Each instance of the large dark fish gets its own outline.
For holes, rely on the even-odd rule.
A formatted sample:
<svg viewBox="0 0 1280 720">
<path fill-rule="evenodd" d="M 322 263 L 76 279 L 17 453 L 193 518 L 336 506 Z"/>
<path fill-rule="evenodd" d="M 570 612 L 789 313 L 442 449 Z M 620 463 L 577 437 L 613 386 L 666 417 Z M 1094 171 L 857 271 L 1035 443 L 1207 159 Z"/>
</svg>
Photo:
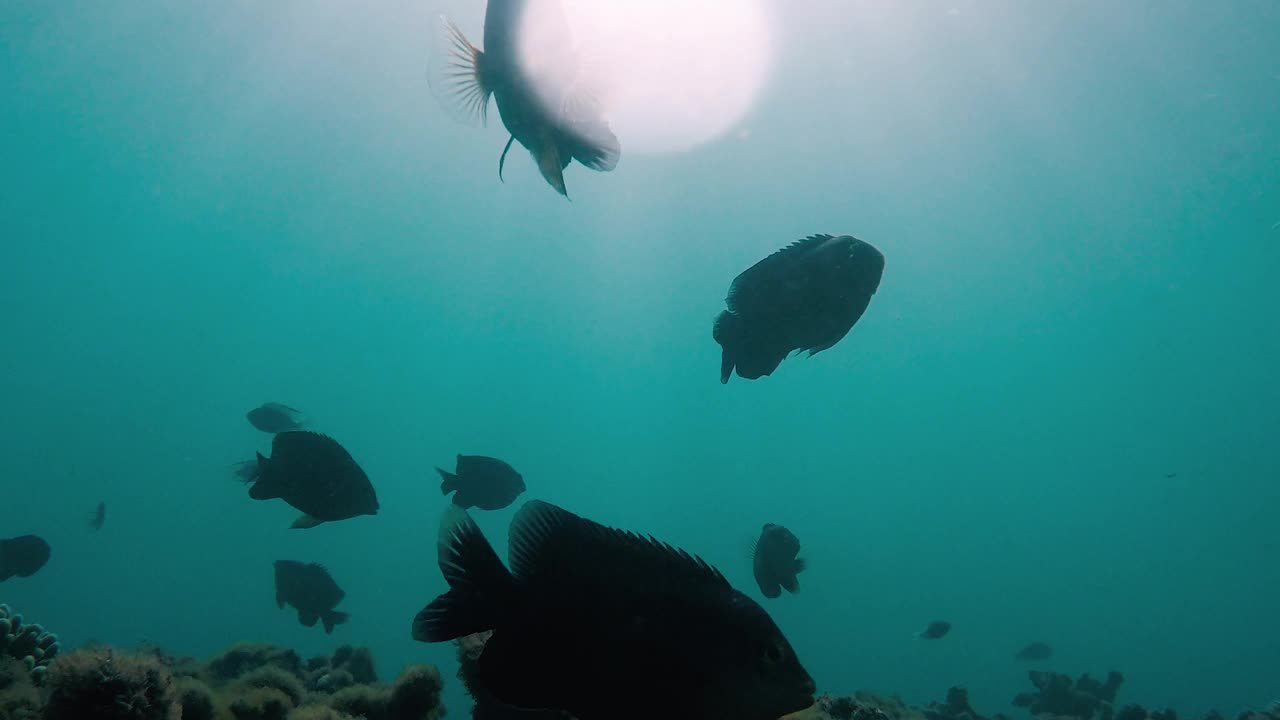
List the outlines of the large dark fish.
<svg viewBox="0 0 1280 720">
<path fill-rule="evenodd" d="M 414 639 L 439 643 L 486 630 L 493 631 L 477 661 L 471 683 L 486 692 L 484 700 L 513 707 L 562 710 L 578 720 L 770 720 L 812 706 L 815 686 L 782 633 L 759 605 L 733 588 L 717 570 L 696 557 L 651 538 L 603 526 L 543 502 L 530 500 L 517 513 L 509 530 L 509 572 L 466 511 L 453 507 L 445 516 L 438 545 L 439 565 L 451 589 L 425 607 L 413 621 Z"/>
<path fill-rule="evenodd" d="M 96 531 L 100 531 L 105 524 L 106 509 L 105 502 L 99 502 L 95 510 L 90 516 L 88 524 L 90 528 Z"/>
<path fill-rule="evenodd" d="M 7 580 L 12 577 L 29 577 L 41 569 L 48 561 L 51 555 L 51 548 L 45 540 L 35 535 L 24 535 L 0 540 L 0 581 Z"/>
<path fill-rule="evenodd" d="M 456 458 L 455 473 L 450 473 L 437 467 L 437 471 L 442 477 L 441 490 L 444 495 L 454 491 L 453 504 L 464 509 L 476 507 L 486 510 L 497 510 L 509 506 L 526 488 L 522 476 L 503 460 L 484 456 L 466 456 L 459 454 Z"/>
<path fill-rule="evenodd" d="M 793 594 L 799 592 L 798 573 L 805 569 L 805 561 L 797 556 L 800 549 L 799 539 L 789 530 L 777 524 L 767 523 L 763 527 L 760 537 L 755 541 L 753 549 L 753 570 L 756 581 L 763 595 L 768 598 L 780 597 L 782 588 Z"/>
<path fill-rule="evenodd" d="M 274 563 L 277 607 L 282 608 L 287 604 L 297 609 L 299 623 L 311 628 L 320 620 L 326 633 L 331 633 L 335 625 L 345 623 L 349 618 L 348 614 L 334 609 L 345 596 L 345 592 L 341 589 L 322 565 L 288 560 L 278 560 Z"/>
<path fill-rule="evenodd" d="M 305 514 L 290 526 L 296 528 L 309 528 L 325 522 L 376 514 L 379 506 L 374 489 L 366 474 L 345 449 L 330 437 L 309 431 L 292 431 L 277 434 L 273 440 L 271 458 L 257 454 L 257 473 L 249 490 L 250 497 L 259 500 L 280 498 Z"/>
<path fill-rule="evenodd" d="M 754 379 L 771 374 L 790 352 L 807 350 L 810 356 L 833 346 L 849 332 L 866 309 L 881 280 L 885 257 L 876 248 L 851 236 L 812 235 L 783 249 L 748 268 L 732 282 L 726 300 L 727 309 L 718 316 L 713 327 L 713 337 L 722 347 L 721 383 L 726 383 L 735 370 L 741 378 Z"/>
<path fill-rule="evenodd" d="M 574 160 L 595 171 L 613 171 L 620 157 L 620 145 L 589 95 L 569 88 L 577 64 L 569 49 L 573 42 L 559 0 L 491 0 L 487 3 L 483 35 L 483 50 L 475 48 L 452 22 L 442 17 L 441 57 L 433 63 L 432 88 L 439 100 L 460 120 L 485 125 L 490 95 L 495 99 L 500 117 L 511 136 L 499 160 L 500 179 L 508 150 L 514 140 L 530 151 L 544 179 L 561 195 L 568 196 L 562 171 Z M 566 76 L 561 79 L 547 79 L 535 73 L 520 60 L 521 23 L 531 5 L 536 6 L 535 16 L 553 26 L 555 58 L 539 57 L 545 72 Z"/>
<path fill-rule="evenodd" d="M 951 623 L 946 621 L 937 620 L 929 623 L 926 628 L 917 634 L 917 637 L 925 639 L 939 639 L 948 634 L 951 628 Z"/>
<path fill-rule="evenodd" d="M 1022 661 L 1038 661 L 1045 660 L 1051 657 L 1053 653 L 1052 648 L 1046 643 L 1037 641 L 1030 643 L 1016 653 L 1015 658 Z"/>
<path fill-rule="evenodd" d="M 245 415 L 252 426 L 261 431 L 273 434 L 283 432 L 300 430 L 302 426 L 300 419 L 300 411 L 280 403 L 268 402 L 250 411 Z"/>
</svg>

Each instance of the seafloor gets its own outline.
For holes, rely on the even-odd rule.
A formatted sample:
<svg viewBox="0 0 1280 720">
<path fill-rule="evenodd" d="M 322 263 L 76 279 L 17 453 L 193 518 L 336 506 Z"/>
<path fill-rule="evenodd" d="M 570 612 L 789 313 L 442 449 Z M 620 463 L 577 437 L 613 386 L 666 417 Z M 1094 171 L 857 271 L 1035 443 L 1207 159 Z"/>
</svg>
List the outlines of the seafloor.
<svg viewBox="0 0 1280 720">
<path fill-rule="evenodd" d="M 392 682 L 379 682 L 372 653 L 365 647 L 340 646 L 332 657 L 301 658 L 294 650 L 261 643 L 239 643 L 203 662 L 187 657 L 174 657 L 153 646 L 128 650 L 92 645 L 65 652 L 54 634 L 0 604 L 0 720 L 418 720 L 437 720 L 446 714 L 440 698 L 444 680 L 433 665 L 411 665 L 401 670 Z M 1116 702 L 1125 678 L 1118 672 L 1109 672 L 1104 680 L 1031 670 L 1029 690 L 1013 698 L 1013 704 L 1041 720 L 1178 720 L 1175 710 L 1152 710 Z M 971 706 L 964 688 L 947 689 L 944 700 L 917 708 L 894 696 L 859 690 L 852 695 L 821 695 L 814 706 L 785 720 L 1010 720 L 1002 714 L 983 715 Z M 468 712 L 476 720 L 502 720 L 503 716 L 519 715 L 522 720 L 536 720 L 537 715 L 562 715 L 554 712 L 513 712 L 485 700 L 481 689 L 472 684 L 470 673 L 488 638 L 484 633 L 466 637 L 456 643 L 459 661 L 458 679 L 475 701 Z M 1280 706 L 1241 713 L 1236 720 L 1280 720 Z M 1210 713 L 1202 720 L 1224 720 L 1219 713 Z"/>
</svg>

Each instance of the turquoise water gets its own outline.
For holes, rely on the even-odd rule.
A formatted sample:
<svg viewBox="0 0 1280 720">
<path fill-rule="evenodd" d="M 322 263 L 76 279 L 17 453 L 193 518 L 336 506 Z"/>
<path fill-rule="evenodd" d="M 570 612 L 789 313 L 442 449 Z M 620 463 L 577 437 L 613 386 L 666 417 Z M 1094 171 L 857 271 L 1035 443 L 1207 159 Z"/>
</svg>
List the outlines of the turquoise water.
<svg viewBox="0 0 1280 720">
<path fill-rule="evenodd" d="M 412 615 L 445 587 L 433 558 L 441 498 L 434 470 L 460 452 L 499 455 L 524 473 L 530 493 L 602 522 L 645 531 L 699 553 L 754 596 L 747 545 L 765 521 L 793 528 L 809 561 L 799 595 L 765 603 L 823 690 L 896 692 L 921 703 L 963 683 L 982 713 L 1011 712 L 1009 698 L 1030 686 L 1011 654 L 1031 639 L 1050 642 L 1057 654 L 1040 669 L 1127 673 L 1120 701 L 1227 713 L 1275 699 L 1280 653 L 1280 565 L 1277 560 L 1280 300 L 1280 6 L 1274 2 L 872 3 L 779 5 L 777 67 L 740 132 L 680 155 L 628 155 L 610 175 L 569 169 L 570 204 L 547 189 L 523 150 L 513 149 L 503 185 L 494 176 L 505 133 L 453 124 L 425 87 L 431 19 L 444 9 L 478 29 L 479 2 L 47 3 L 22 0 L 0 5 L 0 335 L 1 535 L 43 534 L 54 554 L 40 574 L 0 585 L 0 598 L 75 644 L 93 639 L 126 646 L 149 640 L 176 654 L 208 655 L 237 639 L 263 639 L 319 654 L 341 643 L 370 644 L 385 678 L 409 661 L 433 661 L 452 674 L 452 648 L 412 642 Z M 720 385 L 711 323 L 735 274 L 789 241 L 814 232 L 853 233 L 885 252 L 885 278 L 864 319 L 837 347 L 812 359 L 788 359 L 771 378 Z M 350 450 L 378 487 L 380 514 L 294 532 L 290 507 L 250 501 L 229 467 L 270 445 L 242 416 L 266 399 L 294 404 Z M 346 590 L 351 622 L 328 637 L 273 605 L 272 560 L 323 561 Z M 513 509 L 477 515 L 484 532 L 500 544 Z M 944 641 L 924 644 L 911 636 L 936 617 L 956 626 Z M 85 520 L 100 499 L 108 504 L 106 528 L 94 535 Z M 464 701 L 454 682 L 445 701 L 458 714 Z"/>
</svg>

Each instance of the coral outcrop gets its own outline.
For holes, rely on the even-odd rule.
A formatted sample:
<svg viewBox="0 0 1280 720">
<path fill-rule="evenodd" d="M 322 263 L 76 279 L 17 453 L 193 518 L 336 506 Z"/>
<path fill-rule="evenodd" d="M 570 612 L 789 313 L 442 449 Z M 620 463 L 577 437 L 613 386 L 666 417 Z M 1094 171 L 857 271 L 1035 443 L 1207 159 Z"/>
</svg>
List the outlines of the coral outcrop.
<svg viewBox="0 0 1280 720">
<path fill-rule="evenodd" d="M 178 720 L 181 716 L 171 673 L 154 658 L 146 655 L 118 653 L 109 648 L 80 649 L 59 658 L 50 667 L 46 681 L 47 695 L 42 717 L 46 720 L 82 720 L 89 717 L 98 720 Z"/>
<path fill-rule="evenodd" d="M 1045 714 L 1084 720 L 1113 720 L 1115 713 L 1113 707 L 1117 692 L 1124 680 L 1122 673 L 1111 671 L 1105 681 L 1099 681 L 1086 673 L 1073 681 L 1069 675 L 1032 670 L 1028 676 L 1037 690 L 1018 694 L 1012 701 L 1015 706 L 1027 708 L 1032 715 L 1040 716 Z"/>
<path fill-rule="evenodd" d="M 390 684 L 378 684 L 372 655 L 367 648 L 342 646 L 330 657 L 317 657 L 304 663 L 294 651 L 267 644 L 242 642 L 202 664 L 190 658 L 175 658 L 152 646 L 124 653 L 105 646 L 84 648 L 59 656 L 42 676 L 45 687 L 37 688 L 27 663 L 0 654 L 0 720 L 439 720 L 445 713 L 440 701 L 443 684 L 439 672 L 430 665 L 410 665 Z"/>
</svg>

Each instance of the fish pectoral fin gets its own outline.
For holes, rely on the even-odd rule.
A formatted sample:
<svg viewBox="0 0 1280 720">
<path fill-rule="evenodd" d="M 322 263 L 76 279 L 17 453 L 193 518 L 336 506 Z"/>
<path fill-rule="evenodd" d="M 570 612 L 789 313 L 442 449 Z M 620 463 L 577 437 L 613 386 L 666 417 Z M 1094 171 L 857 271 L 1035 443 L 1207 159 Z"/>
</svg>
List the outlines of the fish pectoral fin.
<svg viewBox="0 0 1280 720">
<path fill-rule="evenodd" d="M 301 624 L 308 627 L 313 627 L 319 619 L 319 615 L 315 613 L 299 610 L 298 613 L 298 619 Z"/>
<path fill-rule="evenodd" d="M 432 92 L 448 114 L 456 120 L 468 125 L 483 126 L 487 124 L 487 109 L 492 90 L 483 73 L 484 53 L 471 44 L 459 28 L 445 16 L 440 16 L 436 25 L 436 37 L 433 46 L 428 82 Z"/>
<path fill-rule="evenodd" d="M 806 561 L 802 558 L 796 557 L 793 562 L 793 573 L 797 574 L 805 570 L 807 566 Z"/>
<path fill-rule="evenodd" d="M 325 633 L 330 635 L 336 625 L 346 623 L 349 618 L 348 613 L 332 610 L 322 614 L 321 617 Z"/>
<path fill-rule="evenodd" d="M 514 135 L 511 135 L 500 156 L 499 166 L 498 171 L 500 182 L 505 182 L 503 178 L 503 171 L 506 157 L 509 150 L 514 141 Z"/>
<path fill-rule="evenodd" d="M 303 514 L 289 527 L 292 529 L 306 529 L 315 527 L 326 521 L 315 518 L 307 514 Z"/>
<path fill-rule="evenodd" d="M 799 592 L 799 586 L 798 579 L 794 574 L 788 577 L 782 578 L 779 583 L 782 587 L 790 593 L 794 594 Z"/>
</svg>

